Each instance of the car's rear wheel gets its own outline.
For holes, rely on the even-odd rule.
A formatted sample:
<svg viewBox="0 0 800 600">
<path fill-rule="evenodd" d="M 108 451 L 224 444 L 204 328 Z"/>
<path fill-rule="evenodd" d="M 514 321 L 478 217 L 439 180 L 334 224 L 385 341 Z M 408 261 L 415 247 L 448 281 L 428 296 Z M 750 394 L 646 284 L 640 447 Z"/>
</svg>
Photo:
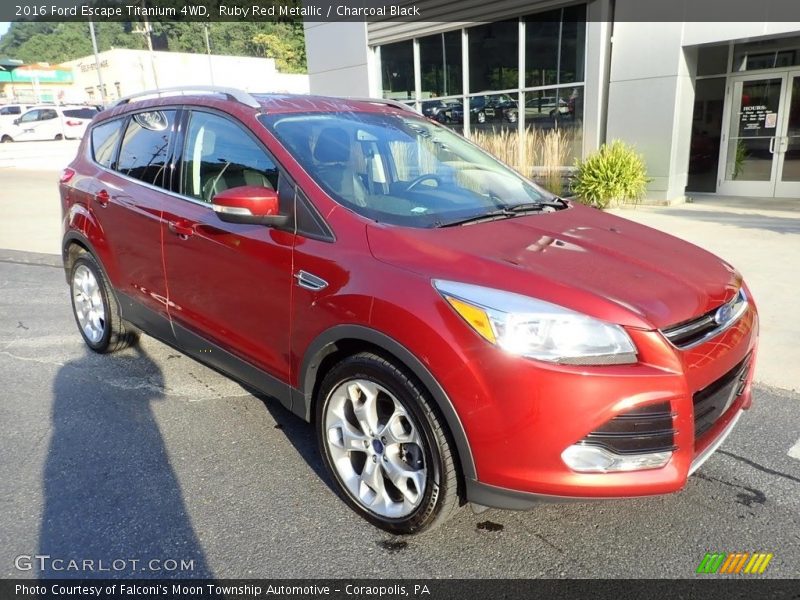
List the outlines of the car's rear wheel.
<svg viewBox="0 0 800 600">
<path fill-rule="evenodd" d="M 459 506 L 455 458 L 445 429 L 421 386 L 400 367 L 373 353 L 360 353 L 345 359 L 328 372 L 319 388 L 316 409 L 317 434 L 322 456 L 345 501 L 358 513 L 376 526 L 396 534 L 418 533 L 432 528 L 446 520 Z"/>
<path fill-rule="evenodd" d="M 91 350 L 100 353 L 108 353 L 123 349 L 135 343 L 138 339 L 138 332 L 121 318 L 118 304 L 109 284 L 98 264 L 91 254 L 84 252 L 75 260 L 70 273 L 70 286 L 73 311 L 78 328 L 85 342 Z"/>
<path fill-rule="evenodd" d="M 483 112 L 478 112 L 477 115 L 477 119 L 478 123 L 485 123 L 486 121 L 486 114 Z"/>
<path fill-rule="evenodd" d="M 56 134 L 54 138 L 56 141 L 60 141 L 64 139 L 64 136 L 61 134 Z"/>
<path fill-rule="evenodd" d="M 13 138 L 8 135 L 3 135 L 1 139 L 0 137 L 0 143 L 10 143 L 14 141 Z"/>
</svg>

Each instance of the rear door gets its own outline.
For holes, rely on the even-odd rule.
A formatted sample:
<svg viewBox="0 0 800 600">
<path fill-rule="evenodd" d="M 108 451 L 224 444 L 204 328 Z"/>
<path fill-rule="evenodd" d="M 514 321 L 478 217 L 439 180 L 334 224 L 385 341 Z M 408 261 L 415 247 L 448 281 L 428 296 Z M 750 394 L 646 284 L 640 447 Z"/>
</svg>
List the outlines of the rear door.
<svg viewBox="0 0 800 600">
<path fill-rule="evenodd" d="M 97 170 L 88 193 L 92 199 L 93 212 L 101 226 L 108 255 L 113 262 L 108 268 L 114 287 L 122 293 L 123 310 L 134 313 L 137 319 L 148 324 L 154 335 L 165 338 L 164 329 L 168 330 L 167 297 L 161 251 L 161 220 L 166 192 L 164 188 L 178 115 L 177 109 L 140 111 L 124 118 L 100 124 L 92 129 L 92 144 Z M 121 136 L 121 145 L 115 142 Z"/>
<path fill-rule="evenodd" d="M 292 281 L 292 255 L 295 236 L 291 227 L 284 230 L 257 225 L 243 225 L 221 222 L 211 208 L 211 198 L 222 190 L 243 185 L 260 185 L 279 190 L 282 211 L 292 212 L 294 199 L 277 164 L 257 139 L 238 122 L 223 114 L 197 109 L 187 115 L 178 169 L 174 172 L 173 189 L 178 195 L 167 198 L 164 211 L 164 258 L 169 295 L 169 313 L 174 322 L 211 341 L 284 382 L 289 381 L 289 351 Z M 176 327 L 179 343 L 192 355 L 194 340 Z"/>
</svg>

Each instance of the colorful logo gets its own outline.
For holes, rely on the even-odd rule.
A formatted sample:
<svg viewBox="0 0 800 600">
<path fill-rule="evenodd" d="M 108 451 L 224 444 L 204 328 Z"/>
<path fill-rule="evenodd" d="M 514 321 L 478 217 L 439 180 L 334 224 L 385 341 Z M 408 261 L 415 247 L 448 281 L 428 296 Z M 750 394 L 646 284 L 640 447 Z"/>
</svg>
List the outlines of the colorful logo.
<svg viewBox="0 0 800 600">
<path fill-rule="evenodd" d="M 773 553 L 751 553 L 745 552 L 725 553 L 720 552 L 716 553 L 706 553 L 695 573 L 702 574 L 763 574 L 773 557 Z"/>
</svg>

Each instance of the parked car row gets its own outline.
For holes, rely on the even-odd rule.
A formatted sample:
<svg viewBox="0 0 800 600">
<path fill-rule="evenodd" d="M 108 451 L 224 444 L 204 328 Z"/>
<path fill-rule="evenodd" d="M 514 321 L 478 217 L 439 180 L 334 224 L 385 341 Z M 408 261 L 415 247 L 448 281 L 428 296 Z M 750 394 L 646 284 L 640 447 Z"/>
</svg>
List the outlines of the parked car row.
<svg viewBox="0 0 800 600">
<path fill-rule="evenodd" d="M 99 112 L 95 106 L 75 105 L 26 105 L 14 104 L 0 107 L 0 142 L 72 139 L 81 139 L 91 119 Z"/>
<path fill-rule="evenodd" d="M 481 124 L 489 122 L 500 122 L 517 123 L 519 116 L 518 102 L 511 96 L 507 94 L 493 94 L 470 97 L 469 102 L 470 106 L 471 122 Z M 527 119 L 535 119 L 543 116 L 554 118 L 573 115 L 575 110 L 574 100 L 562 98 L 555 96 L 534 96 L 525 102 L 524 112 Z M 422 102 L 421 107 L 423 115 L 440 123 L 464 123 L 464 103 L 457 100 L 449 100 L 433 99 Z"/>
</svg>

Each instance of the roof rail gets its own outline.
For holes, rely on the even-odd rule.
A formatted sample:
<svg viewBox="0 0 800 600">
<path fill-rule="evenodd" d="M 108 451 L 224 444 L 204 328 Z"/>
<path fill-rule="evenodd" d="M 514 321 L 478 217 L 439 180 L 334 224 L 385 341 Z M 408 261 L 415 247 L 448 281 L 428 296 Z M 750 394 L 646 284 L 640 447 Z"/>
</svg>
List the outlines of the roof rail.
<svg viewBox="0 0 800 600">
<path fill-rule="evenodd" d="M 189 95 L 199 93 L 211 93 L 223 95 L 238 102 L 257 109 L 261 105 L 252 95 L 245 91 L 235 88 L 215 86 L 201 86 L 187 86 L 157 89 L 144 91 L 129 95 L 118 100 L 113 106 L 117 106 L 126 104 L 135 99 L 150 96 L 159 97 L 173 95 Z"/>
<path fill-rule="evenodd" d="M 379 104 L 383 104 L 415 113 L 415 114 L 419 114 L 418 112 L 414 107 L 396 100 L 379 98 L 357 97 L 344 97 L 349 100 L 373 103 Z"/>
</svg>

